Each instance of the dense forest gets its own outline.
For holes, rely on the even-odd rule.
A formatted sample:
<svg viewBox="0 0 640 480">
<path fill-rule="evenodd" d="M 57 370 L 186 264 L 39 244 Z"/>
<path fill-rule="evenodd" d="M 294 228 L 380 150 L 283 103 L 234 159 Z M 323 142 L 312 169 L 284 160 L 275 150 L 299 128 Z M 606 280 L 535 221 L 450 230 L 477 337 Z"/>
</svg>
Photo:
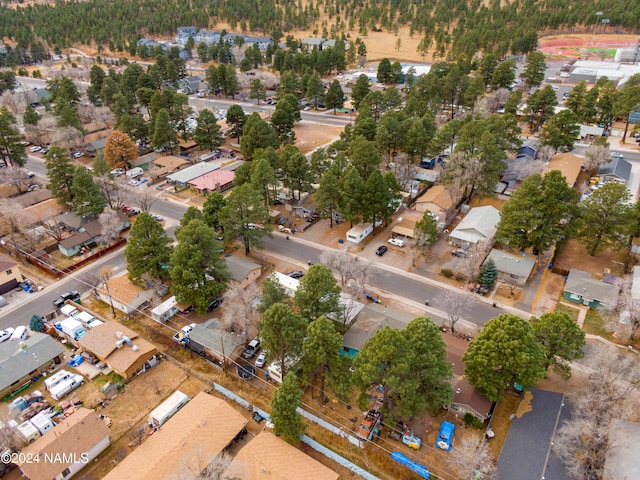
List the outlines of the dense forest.
<svg viewBox="0 0 640 480">
<path fill-rule="evenodd" d="M 217 2 L 202 0 L 179 1 L 175 0 L 112 0 L 89 0 L 20 6 L 16 9 L 0 8 L 0 31 L 25 49 L 44 42 L 51 47 L 65 48 L 77 44 L 96 44 L 112 51 L 123 51 L 141 35 L 174 35 L 178 26 L 189 25 L 214 29 L 219 21 L 227 22 L 232 29 L 247 32 L 260 32 L 280 40 L 284 34 L 306 29 L 317 30 L 316 34 L 337 38 L 355 31 L 364 38 L 372 30 L 396 32 L 399 27 L 408 27 L 410 34 L 423 38 L 421 46 L 424 51 L 435 48 L 436 56 L 444 57 L 446 51 L 451 58 L 471 58 L 478 50 L 493 51 L 498 54 L 527 52 L 535 48 L 536 34 L 544 30 L 589 31 L 594 24 L 597 10 L 610 20 L 610 30 L 638 31 L 640 27 L 640 2 L 632 0 L 598 0 L 591 2 L 564 0 L 516 0 L 511 2 L 471 0 L 320 0 L 281 2 L 277 0 L 224 0 Z"/>
</svg>

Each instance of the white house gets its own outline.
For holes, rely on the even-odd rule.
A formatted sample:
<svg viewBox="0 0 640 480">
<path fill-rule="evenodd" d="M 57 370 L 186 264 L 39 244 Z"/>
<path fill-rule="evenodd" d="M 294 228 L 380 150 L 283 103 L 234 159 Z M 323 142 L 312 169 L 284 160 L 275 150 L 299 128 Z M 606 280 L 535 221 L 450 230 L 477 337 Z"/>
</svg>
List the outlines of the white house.
<svg viewBox="0 0 640 480">
<path fill-rule="evenodd" d="M 347 241 L 358 244 L 362 242 L 365 238 L 373 232 L 373 227 L 372 223 L 363 223 L 356 225 L 348 231 L 347 230 L 346 237 Z"/>
<path fill-rule="evenodd" d="M 492 206 L 484 206 L 471 209 L 455 229 L 450 233 L 449 240 L 454 244 L 460 246 L 468 246 L 477 244 L 479 242 L 485 242 L 493 238 L 500 220 L 500 212 Z"/>
</svg>

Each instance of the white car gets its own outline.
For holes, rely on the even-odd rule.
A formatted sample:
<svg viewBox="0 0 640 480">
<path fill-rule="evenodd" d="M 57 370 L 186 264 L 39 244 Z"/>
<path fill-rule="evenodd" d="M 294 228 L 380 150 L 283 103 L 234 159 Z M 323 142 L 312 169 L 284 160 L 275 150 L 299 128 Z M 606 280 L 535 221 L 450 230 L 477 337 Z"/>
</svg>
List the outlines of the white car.
<svg viewBox="0 0 640 480">
<path fill-rule="evenodd" d="M 80 158 L 84 156 L 84 153 L 79 151 L 73 154 L 73 158 L 76 159 Z"/>
<path fill-rule="evenodd" d="M 165 219 L 160 215 L 156 214 L 151 214 L 151 217 L 157 221 L 160 222 L 161 222 Z"/>
<path fill-rule="evenodd" d="M 553 91 L 557 91 L 559 90 L 559 86 L 557 85 L 552 85 L 551 87 Z"/>
<path fill-rule="evenodd" d="M 616 158 L 623 158 L 623 154 L 622 154 L 618 152 L 612 151 L 611 153 L 611 157 Z"/>
<path fill-rule="evenodd" d="M 404 247 L 405 245 L 405 241 L 397 238 L 390 238 L 388 241 L 389 244 L 400 247 Z"/>
<path fill-rule="evenodd" d="M 34 146 L 30 148 L 30 152 L 33 153 L 40 152 L 38 151 L 42 150 L 42 147 L 38 146 Z"/>
<path fill-rule="evenodd" d="M 125 171 L 121 168 L 115 168 L 117 169 L 113 169 L 110 173 L 114 176 L 117 177 L 122 175 L 124 172 Z"/>
<path fill-rule="evenodd" d="M 138 180 L 133 179 L 128 182 L 128 184 L 134 187 L 136 187 L 140 185 L 142 183 Z"/>
<path fill-rule="evenodd" d="M 566 72 L 562 72 L 561 74 L 560 72 L 560 77 L 563 78 L 570 78 L 570 74 Z"/>
<path fill-rule="evenodd" d="M 266 364 L 266 351 L 263 350 L 256 359 L 255 364 L 256 367 L 261 368 Z"/>
<path fill-rule="evenodd" d="M 306 111 L 310 111 L 311 109 L 311 107 L 309 106 L 305 106 L 303 110 Z"/>
<path fill-rule="evenodd" d="M 0 342 L 4 342 L 8 340 L 11 336 L 13 332 L 14 331 L 9 331 L 9 329 L 5 330 L 0 331 Z"/>
</svg>

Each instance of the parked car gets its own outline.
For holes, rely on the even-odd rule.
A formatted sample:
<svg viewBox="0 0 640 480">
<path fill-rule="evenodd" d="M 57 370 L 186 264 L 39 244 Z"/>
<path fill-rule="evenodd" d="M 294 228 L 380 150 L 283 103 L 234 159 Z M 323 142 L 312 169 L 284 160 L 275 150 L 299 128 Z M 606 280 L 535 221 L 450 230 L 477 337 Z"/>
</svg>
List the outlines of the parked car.
<svg viewBox="0 0 640 480">
<path fill-rule="evenodd" d="M 259 338 L 255 338 L 250 342 L 249 343 L 243 352 L 243 356 L 248 359 L 252 358 L 257 353 L 260 348 L 260 340 Z"/>
<path fill-rule="evenodd" d="M 75 301 L 80 299 L 80 294 L 77 290 L 73 290 L 73 291 L 66 292 L 64 293 L 59 297 L 52 302 L 55 307 L 58 308 L 62 306 L 67 300 Z"/>
<path fill-rule="evenodd" d="M 127 215 L 132 216 L 140 214 L 140 210 L 139 210 L 135 208 L 130 208 L 124 213 L 127 213 Z"/>
<path fill-rule="evenodd" d="M 381 256 L 383 256 L 386 252 L 388 248 L 386 248 L 388 247 L 383 245 L 379 247 L 378 248 L 376 251 L 376 255 Z"/>
<path fill-rule="evenodd" d="M 79 151 L 78 151 L 73 154 L 73 158 L 76 159 L 80 158 L 84 156 L 84 153 Z"/>
<path fill-rule="evenodd" d="M 30 152 L 33 153 L 34 153 L 38 152 L 42 150 L 42 147 L 38 146 L 33 146 L 30 148 Z"/>
<path fill-rule="evenodd" d="M 560 72 L 560 77 L 563 78 L 569 78 L 570 76 L 571 75 L 567 72 L 562 72 L 561 74 Z"/>
<path fill-rule="evenodd" d="M 8 330 L 4 330 L 0 331 L 0 343 L 9 340 L 13 332 L 11 330 L 11 332 L 7 329 Z"/>
<path fill-rule="evenodd" d="M 121 168 L 117 168 L 110 171 L 111 174 L 116 177 L 121 176 L 123 173 L 124 175 L 124 170 Z"/>
<path fill-rule="evenodd" d="M 48 149 L 44 148 L 38 153 L 42 153 L 40 154 L 45 155 L 48 151 Z"/>
<path fill-rule="evenodd" d="M 160 222 L 161 222 L 165 219 L 160 215 L 156 214 L 151 214 L 151 217 L 157 221 Z"/>
<path fill-rule="evenodd" d="M 128 184 L 134 187 L 136 187 L 140 185 L 142 183 L 138 180 L 133 179 L 128 182 Z"/>
<path fill-rule="evenodd" d="M 452 250 L 452 255 L 458 257 L 466 257 L 467 253 L 466 250 L 465 250 L 461 248 L 457 248 Z"/>
<path fill-rule="evenodd" d="M 295 279 L 301 279 L 304 275 L 305 274 L 301 271 L 297 270 L 293 271 L 292 271 L 286 274 L 288 276 Z"/>
<path fill-rule="evenodd" d="M 209 302 L 207 310 L 209 312 L 220 306 L 220 305 L 223 301 L 223 298 L 221 297 L 216 297 Z"/>
<path fill-rule="evenodd" d="M 615 158 L 619 158 L 622 159 L 624 155 L 619 152 L 612 151 L 611 153 L 611 157 Z"/>
<path fill-rule="evenodd" d="M 389 244 L 399 247 L 404 247 L 405 245 L 405 241 L 397 238 L 390 238 L 388 241 Z"/>
<path fill-rule="evenodd" d="M 261 368 L 266 364 L 266 351 L 263 350 L 256 359 L 255 364 L 256 367 Z"/>
</svg>

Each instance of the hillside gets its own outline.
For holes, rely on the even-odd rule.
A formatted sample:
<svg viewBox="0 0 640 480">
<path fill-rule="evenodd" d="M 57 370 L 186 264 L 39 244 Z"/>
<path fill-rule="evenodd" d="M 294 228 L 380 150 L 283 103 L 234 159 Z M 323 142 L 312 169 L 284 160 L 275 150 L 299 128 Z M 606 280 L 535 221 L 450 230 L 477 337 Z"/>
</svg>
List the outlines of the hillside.
<svg viewBox="0 0 640 480">
<path fill-rule="evenodd" d="M 425 52 L 435 52 L 436 58 L 470 58 L 479 50 L 490 50 L 500 54 L 526 52 L 536 47 L 537 33 L 543 31 L 590 32 L 596 19 L 596 11 L 603 11 L 610 21 L 608 33 L 640 32 L 640 2 L 625 0 L 598 1 L 590 3 L 561 0 L 517 0 L 509 2 L 472 0 L 325 0 L 283 3 L 277 0 L 224 0 L 215 3 L 202 0 L 183 2 L 176 0 L 115 0 L 110 2 L 91 0 L 53 3 L 36 3 L 14 8 L 2 7 L 0 11 L 0 28 L 6 38 L 27 48 L 44 41 L 51 47 L 66 48 L 73 45 L 101 45 L 112 51 L 124 51 L 142 35 L 172 36 L 180 25 L 193 25 L 203 28 L 220 29 L 228 25 L 230 30 L 266 34 L 281 40 L 289 34 L 299 37 L 309 34 L 330 38 L 344 36 L 353 40 L 358 36 L 366 42 L 370 59 L 389 54 L 389 42 L 401 59 L 415 59 L 418 47 Z"/>
</svg>

